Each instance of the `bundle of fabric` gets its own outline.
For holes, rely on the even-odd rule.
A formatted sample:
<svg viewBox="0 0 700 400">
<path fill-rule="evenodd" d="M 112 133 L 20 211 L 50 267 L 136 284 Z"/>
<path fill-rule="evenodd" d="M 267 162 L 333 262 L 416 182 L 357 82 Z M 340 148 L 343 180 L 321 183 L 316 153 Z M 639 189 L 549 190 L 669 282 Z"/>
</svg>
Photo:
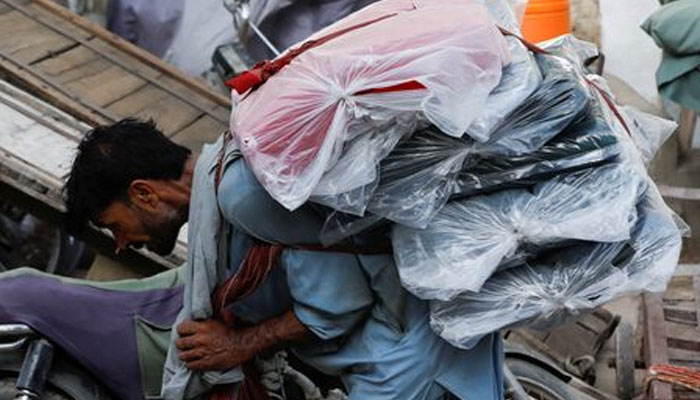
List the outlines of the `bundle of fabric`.
<svg viewBox="0 0 700 400">
<path fill-rule="evenodd" d="M 498 23 L 512 28 L 507 3 L 496 1 L 483 8 L 480 0 L 383 0 L 316 34 L 312 40 L 241 78 L 253 81 L 232 116 L 232 129 L 253 172 L 270 194 L 290 210 L 309 200 L 329 214 L 320 239 L 326 243 L 338 242 L 371 227 L 390 231 L 395 260 L 404 288 L 431 303 L 433 330 L 455 345 L 468 348 L 487 332 L 522 324 L 545 327 L 633 290 L 663 289 L 677 261 L 682 227 L 660 198 L 644 167 L 676 126 L 633 109 L 617 106 L 603 78 L 587 73 L 582 64 L 596 52 L 592 46 L 568 36 L 544 44 L 544 50 L 523 42 L 497 28 Z"/>
<path fill-rule="evenodd" d="M 587 86 L 578 79 L 577 73 L 562 59 L 548 56 L 538 56 L 538 64 L 544 78 L 539 87 L 499 123 L 493 129 L 486 142 L 479 142 L 471 138 L 451 138 L 434 126 L 420 130 L 400 144 L 380 165 L 379 182 L 371 197 L 367 211 L 405 225 L 424 228 L 454 192 L 458 173 L 465 169 L 465 165 L 477 165 L 477 158 L 490 156 L 498 158 L 528 154 L 541 147 L 584 114 L 589 98 Z"/>
<path fill-rule="evenodd" d="M 475 157 L 470 164 L 459 171 L 455 183 L 456 187 L 451 191 L 453 199 L 507 188 L 531 186 L 557 174 L 605 164 L 613 161 L 623 153 L 623 146 L 610 128 L 597 107 L 590 107 L 584 118 L 566 129 L 550 141 L 532 153 L 510 157 L 501 157 L 497 155 L 487 155 Z"/>
<path fill-rule="evenodd" d="M 664 290 L 665 284 L 675 268 L 681 247 L 681 240 L 676 222 L 666 208 L 657 192 L 651 186 L 642 196 L 637 207 L 638 218 L 628 240 L 605 243 L 580 242 L 561 249 L 551 250 L 517 267 L 498 272 L 490 278 L 478 293 L 464 292 L 452 300 L 431 302 L 431 324 L 434 330 L 457 347 L 470 348 L 485 334 L 508 327 L 525 325 L 540 329 L 547 329 L 578 315 L 582 312 L 593 309 L 621 295 L 642 290 Z"/>
<path fill-rule="evenodd" d="M 448 300 L 465 291 L 476 292 L 501 264 L 509 264 L 531 253 L 537 253 L 533 247 L 547 247 L 571 240 L 615 242 L 627 239 L 636 218 L 635 205 L 639 190 L 643 190 L 643 181 L 635 171 L 621 165 L 613 165 L 562 175 L 536 185 L 530 190 L 523 189 L 502 191 L 492 194 L 449 203 L 433 218 L 426 230 L 397 225 L 393 233 L 394 254 L 404 286 L 420 298 Z"/>
<path fill-rule="evenodd" d="M 499 82 L 503 67 L 509 60 L 506 42 L 484 8 L 475 1 L 457 0 L 429 0 L 418 2 L 407 0 L 384 0 L 356 12 L 316 34 L 305 44 L 289 51 L 279 58 L 243 75 L 231 83 L 238 91 L 246 93 L 232 113 L 232 129 L 243 153 L 259 181 L 278 202 L 292 210 L 306 202 L 325 173 L 339 161 L 344 143 L 358 136 L 380 131 L 401 117 L 411 120 L 426 119 L 450 136 L 461 137 L 483 108 L 489 93 Z M 340 190 L 352 189 L 370 182 L 372 178 L 346 171 Z M 404 131 L 391 132 L 400 136 Z M 369 159 L 374 165 L 379 160 Z"/>
</svg>

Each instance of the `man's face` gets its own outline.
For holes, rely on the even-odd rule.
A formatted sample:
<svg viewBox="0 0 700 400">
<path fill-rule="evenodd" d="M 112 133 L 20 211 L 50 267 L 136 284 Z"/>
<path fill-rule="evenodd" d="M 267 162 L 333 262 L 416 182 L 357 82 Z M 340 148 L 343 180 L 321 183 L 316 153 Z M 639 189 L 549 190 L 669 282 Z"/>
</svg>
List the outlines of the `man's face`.
<svg viewBox="0 0 700 400">
<path fill-rule="evenodd" d="M 187 219 L 187 210 L 178 210 L 163 204 L 154 209 L 145 209 L 131 202 L 116 200 L 109 205 L 103 212 L 98 215 L 97 225 L 108 229 L 113 233 L 118 250 L 123 250 L 130 246 L 136 248 L 140 248 L 145 245 L 149 250 L 161 255 L 167 255 L 174 249 L 180 229 Z"/>
</svg>

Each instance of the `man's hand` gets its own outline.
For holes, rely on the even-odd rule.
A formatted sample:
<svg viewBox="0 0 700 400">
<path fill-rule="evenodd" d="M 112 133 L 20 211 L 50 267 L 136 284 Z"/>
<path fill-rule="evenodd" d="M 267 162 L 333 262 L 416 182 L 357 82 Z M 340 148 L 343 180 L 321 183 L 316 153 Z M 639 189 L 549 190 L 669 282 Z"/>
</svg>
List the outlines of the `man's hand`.
<svg viewBox="0 0 700 400">
<path fill-rule="evenodd" d="M 224 323 L 217 320 L 207 320 L 202 322 L 186 321 L 179 325 L 177 330 L 181 338 L 176 341 L 176 345 L 180 352 L 180 359 L 186 363 L 188 368 L 194 370 L 226 370 L 246 362 L 255 355 L 250 345 L 246 345 L 243 340 L 244 333 L 228 328 Z"/>
<path fill-rule="evenodd" d="M 251 359 L 255 356 L 274 347 L 305 339 L 311 336 L 310 332 L 299 320 L 291 310 L 280 316 L 251 327 L 240 329 L 234 329 L 227 327 L 224 323 L 217 320 L 209 320 L 198 322 L 186 321 L 178 326 L 177 331 L 180 337 L 175 343 L 180 352 L 180 359 L 186 363 L 188 368 L 195 370 L 226 370 L 241 364 Z"/>
</svg>

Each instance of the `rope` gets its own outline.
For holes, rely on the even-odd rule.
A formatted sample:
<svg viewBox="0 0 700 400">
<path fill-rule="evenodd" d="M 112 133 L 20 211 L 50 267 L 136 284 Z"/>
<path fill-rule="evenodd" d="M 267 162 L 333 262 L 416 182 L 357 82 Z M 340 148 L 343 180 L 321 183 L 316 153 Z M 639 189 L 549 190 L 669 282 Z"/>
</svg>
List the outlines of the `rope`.
<svg viewBox="0 0 700 400">
<path fill-rule="evenodd" d="M 653 382 L 656 381 L 664 382 L 679 386 L 692 391 L 700 393 L 700 371 L 689 368 L 676 366 L 665 364 L 656 364 L 648 368 L 648 373 L 645 382 L 645 391 L 648 392 Z"/>
</svg>

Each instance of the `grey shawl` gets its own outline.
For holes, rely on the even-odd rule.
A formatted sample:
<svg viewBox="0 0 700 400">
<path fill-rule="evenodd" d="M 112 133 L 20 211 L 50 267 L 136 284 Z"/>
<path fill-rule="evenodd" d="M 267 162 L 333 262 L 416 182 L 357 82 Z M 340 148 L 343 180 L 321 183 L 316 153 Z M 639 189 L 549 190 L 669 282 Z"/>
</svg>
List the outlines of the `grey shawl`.
<svg viewBox="0 0 700 400">
<path fill-rule="evenodd" d="M 223 140 L 223 134 L 215 144 L 204 146 L 195 168 L 189 214 L 188 243 L 188 256 L 184 275 L 185 285 L 183 307 L 174 326 L 178 326 L 182 321 L 206 319 L 212 316 L 212 307 L 210 296 L 217 284 L 225 279 L 227 268 L 227 225 L 221 216 L 217 201 L 214 180 Z M 215 384 L 242 382 L 243 374 L 239 367 L 226 371 L 214 371 L 202 373 L 194 373 L 180 360 L 174 342 L 179 336 L 174 328 L 166 361 L 163 378 L 162 397 L 166 400 L 192 399 L 205 394 Z M 231 140 L 226 150 L 225 165 L 239 157 L 239 152 Z"/>
</svg>

